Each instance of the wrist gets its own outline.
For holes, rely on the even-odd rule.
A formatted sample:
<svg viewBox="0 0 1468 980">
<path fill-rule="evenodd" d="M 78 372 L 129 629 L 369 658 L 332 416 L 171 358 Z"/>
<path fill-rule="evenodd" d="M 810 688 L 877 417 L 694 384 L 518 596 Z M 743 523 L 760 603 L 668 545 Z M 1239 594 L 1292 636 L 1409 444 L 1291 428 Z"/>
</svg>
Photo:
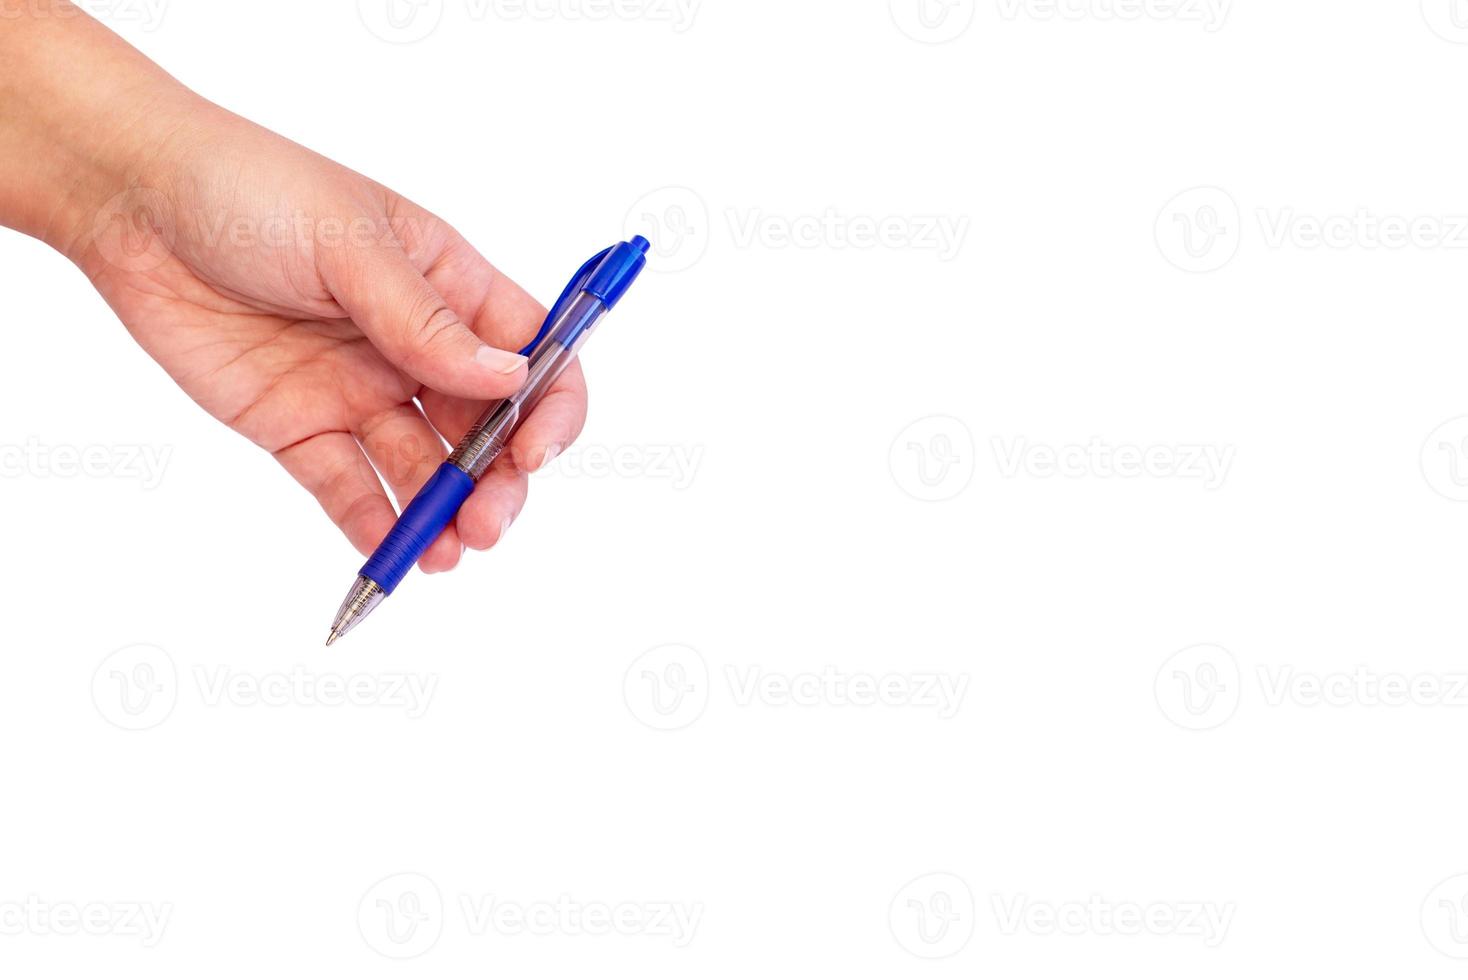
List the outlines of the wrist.
<svg viewBox="0 0 1468 980">
<path fill-rule="evenodd" d="M 121 194 L 157 181 L 161 165 L 192 113 L 207 105 L 131 47 L 69 3 L 32 0 L 17 15 L 0 22 L 0 167 L 8 176 L 0 187 L 0 222 L 46 242 L 80 264 L 99 218 L 103 219 Z M 86 67 L 85 82 L 78 68 Z"/>
</svg>

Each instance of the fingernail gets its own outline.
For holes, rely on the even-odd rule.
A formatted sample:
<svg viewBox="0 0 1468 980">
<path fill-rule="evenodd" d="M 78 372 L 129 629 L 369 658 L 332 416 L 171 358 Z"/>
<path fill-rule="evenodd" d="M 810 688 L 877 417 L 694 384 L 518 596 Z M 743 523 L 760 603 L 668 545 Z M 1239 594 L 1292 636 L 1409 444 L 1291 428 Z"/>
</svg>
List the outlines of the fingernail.
<svg viewBox="0 0 1468 980">
<path fill-rule="evenodd" d="M 527 363 L 527 358 L 516 353 L 501 350 L 489 345 L 483 345 L 478 350 L 475 356 L 477 361 L 494 371 L 501 374 L 513 374 Z"/>
<path fill-rule="evenodd" d="M 514 519 L 512 515 L 505 518 L 502 522 L 496 543 L 503 539 L 512 524 Z"/>
<path fill-rule="evenodd" d="M 547 446 L 540 462 L 536 467 L 536 471 L 543 469 L 556 459 L 562 450 L 562 446 L 558 443 L 553 443 Z"/>
</svg>

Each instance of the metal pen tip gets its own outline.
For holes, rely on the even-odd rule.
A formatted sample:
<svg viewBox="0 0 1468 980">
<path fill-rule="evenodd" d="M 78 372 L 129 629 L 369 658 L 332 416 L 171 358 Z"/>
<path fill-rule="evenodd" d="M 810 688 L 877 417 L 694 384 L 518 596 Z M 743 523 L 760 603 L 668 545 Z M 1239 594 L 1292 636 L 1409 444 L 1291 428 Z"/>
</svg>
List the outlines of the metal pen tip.
<svg viewBox="0 0 1468 980">
<path fill-rule="evenodd" d="M 363 576 L 359 576 L 341 606 L 331 628 L 331 632 L 326 644 L 328 647 L 349 633 L 381 603 L 387 594 L 377 583 Z"/>
</svg>

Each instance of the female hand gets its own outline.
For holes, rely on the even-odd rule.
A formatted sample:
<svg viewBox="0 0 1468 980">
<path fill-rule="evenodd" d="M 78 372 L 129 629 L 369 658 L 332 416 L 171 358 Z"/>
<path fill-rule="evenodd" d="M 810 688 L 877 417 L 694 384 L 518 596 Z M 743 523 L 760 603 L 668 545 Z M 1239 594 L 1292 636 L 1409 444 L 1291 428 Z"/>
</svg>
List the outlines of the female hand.
<svg viewBox="0 0 1468 980">
<path fill-rule="evenodd" d="M 29 154 L 35 181 L 51 191 L 43 228 L 38 209 L 0 194 L 0 219 L 48 239 L 81 267 L 140 344 L 207 411 L 271 453 L 317 500 L 358 550 L 370 554 L 396 519 L 377 472 L 401 505 L 409 501 L 490 401 L 513 393 L 526 379 L 525 359 L 514 353 L 535 336 L 546 311 L 438 218 L 377 183 L 198 98 L 87 17 L 8 25 L 25 37 L 0 36 L 0 54 L 31 78 L 0 82 L 0 100 L 21 122 L 0 123 L 0 163 Z M 524 504 L 528 472 L 541 468 L 577 436 L 585 418 L 586 392 L 579 366 L 573 365 L 540 403 L 456 519 L 419 563 L 426 572 L 450 570 L 467 547 L 493 547 Z M 65 79 L 47 71 L 45 52 L 76 47 L 119 82 L 117 104 L 99 110 L 91 98 L 106 85 L 93 80 L 86 94 L 67 91 Z"/>
</svg>

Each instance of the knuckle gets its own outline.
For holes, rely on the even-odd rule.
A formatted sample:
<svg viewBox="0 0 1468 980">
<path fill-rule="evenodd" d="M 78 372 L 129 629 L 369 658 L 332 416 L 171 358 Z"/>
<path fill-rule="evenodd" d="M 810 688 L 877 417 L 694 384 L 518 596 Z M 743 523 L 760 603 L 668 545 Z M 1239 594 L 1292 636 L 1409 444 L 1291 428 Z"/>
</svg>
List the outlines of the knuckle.
<svg viewBox="0 0 1468 980">
<path fill-rule="evenodd" d="M 412 317 L 407 328 L 404 355 L 409 364 L 418 365 L 442 355 L 447 347 L 456 341 L 464 327 L 455 313 L 439 302 L 432 303 L 424 302 Z"/>
</svg>

